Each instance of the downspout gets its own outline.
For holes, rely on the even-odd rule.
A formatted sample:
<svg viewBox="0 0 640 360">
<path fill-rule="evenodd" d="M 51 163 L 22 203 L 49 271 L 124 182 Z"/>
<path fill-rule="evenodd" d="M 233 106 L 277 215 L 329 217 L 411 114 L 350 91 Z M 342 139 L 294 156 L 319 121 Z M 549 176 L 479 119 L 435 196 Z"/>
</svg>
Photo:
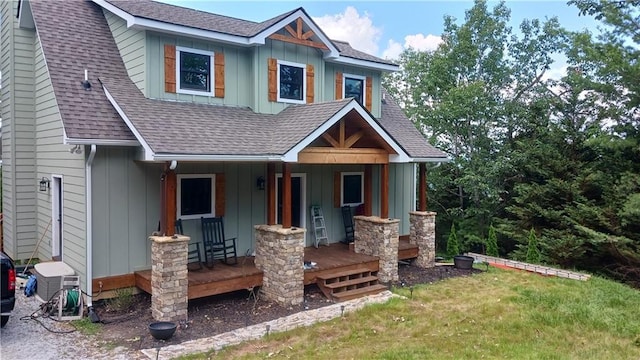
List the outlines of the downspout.
<svg viewBox="0 0 640 360">
<path fill-rule="evenodd" d="M 93 293 L 92 286 L 92 211 L 92 164 L 94 160 L 96 151 L 96 145 L 92 144 L 86 163 L 85 170 L 85 176 L 86 182 L 85 186 L 86 192 L 86 197 L 85 201 L 86 205 L 86 237 L 87 241 L 86 246 L 86 261 L 87 301 L 86 303 L 88 308 L 92 308 L 92 297 Z"/>
</svg>

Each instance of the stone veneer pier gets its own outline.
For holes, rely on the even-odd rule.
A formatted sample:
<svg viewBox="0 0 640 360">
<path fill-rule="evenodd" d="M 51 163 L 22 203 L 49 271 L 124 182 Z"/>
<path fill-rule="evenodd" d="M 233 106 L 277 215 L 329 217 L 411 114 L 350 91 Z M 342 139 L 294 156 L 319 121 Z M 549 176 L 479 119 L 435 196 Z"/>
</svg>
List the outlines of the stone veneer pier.
<svg viewBox="0 0 640 360">
<path fill-rule="evenodd" d="M 419 251 L 419 255 L 415 261 L 415 265 L 422 268 L 430 268 L 435 266 L 435 218 L 437 214 L 434 212 L 429 212 L 413 211 L 409 213 L 410 217 L 410 235 L 409 239 L 410 243 L 418 245 Z"/>
<path fill-rule="evenodd" d="M 188 299 L 188 283 L 187 256 L 190 237 L 179 235 L 174 236 L 150 236 L 149 239 L 152 243 L 151 250 L 152 263 L 151 280 L 152 296 L 151 303 L 152 317 L 158 321 L 187 321 Z"/>
<path fill-rule="evenodd" d="M 355 252 L 380 258 L 380 269 L 378 273 L 379 280 L 385 282 L 398 281 L 398 258 L 399 236 L 399 219 L 385 219 L 375 216 L 354 216 L 355 225 L 354 248 Z"/>
</svg>

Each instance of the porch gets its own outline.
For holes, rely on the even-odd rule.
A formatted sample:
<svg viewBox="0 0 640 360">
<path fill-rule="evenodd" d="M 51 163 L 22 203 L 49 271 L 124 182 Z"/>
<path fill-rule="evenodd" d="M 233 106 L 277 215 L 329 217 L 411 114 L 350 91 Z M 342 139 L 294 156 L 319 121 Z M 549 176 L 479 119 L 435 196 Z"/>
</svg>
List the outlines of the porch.
<svg viewBox="0 0 640 360">
<path fill-rule="evenodd" d="M 263 272 L 256 268 L 253 257 L 238 257 L 238 265 L 227 265 L 221 262 L 216 262 L 213 268 L 194 269 L 194 264 L 189 265 L 188 278 L 188 300 L 226 293 L 239 290 L 249 290 L 262 285 Z M 304 271 L 304 285 L 315 284 L 318 277 L 329 277 L 333 274 L 344 273 L 352 270 L 365 268 L 376 273 L 379 269 L 379 261 L 378 257 L 355 253 L 348 245 L 341 243 L 333 243 L 328 246 L 308 247 L 304 249 L 304 260 L 316 263 L 315 268 Z M 418 245 L 410 244 L 407 239 L 400 239 L 398 254 L 398 260 L 404 260 L 415 258 L 418 253 Z M 142 290 L 151 294 L 151 270 L 144 270 L 134 272 L 135 285 Z"/>
</svg>

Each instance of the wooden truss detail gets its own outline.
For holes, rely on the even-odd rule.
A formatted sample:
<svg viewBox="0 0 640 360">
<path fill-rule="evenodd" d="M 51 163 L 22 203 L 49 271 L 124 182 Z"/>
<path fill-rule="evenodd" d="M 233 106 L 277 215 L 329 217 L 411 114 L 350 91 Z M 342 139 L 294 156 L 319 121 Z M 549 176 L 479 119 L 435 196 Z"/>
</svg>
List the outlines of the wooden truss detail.
<svg viewBox="0 0 640 360">
<path fill-rule="evenodd" d="M 269 36 L 270 39 L 278 40 L 280 41 L 287 42 L 299 45 L 312 47 L 325 50 L 328 50 L 328 48 L 324 43 L 315 41 L 308 39 L 315 35 L 314 30 L 309 30 L 303 33 L 303 26 L 304 24 L 302 18 L 298 18 L 295 22 L 295 28 L 289 24 L 284 27 L 286 34 L 275 33 Z"/>
</svg>

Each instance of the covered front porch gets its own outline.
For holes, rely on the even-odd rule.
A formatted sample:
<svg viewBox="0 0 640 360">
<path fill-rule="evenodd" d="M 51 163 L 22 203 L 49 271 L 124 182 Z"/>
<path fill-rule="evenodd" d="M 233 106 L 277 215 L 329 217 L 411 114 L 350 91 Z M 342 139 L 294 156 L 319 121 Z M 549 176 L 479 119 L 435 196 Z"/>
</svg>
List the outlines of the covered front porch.
<svg viewBox="0 0 640 360">
<path fill-rule="evenodd" d="M 237 265 L 227 265 L 221 262 L 216 262 L 212 268 L 203 267 L 197 270 L 192 263 L 188 271 L 188 300 L 194 299 L 241 290 L 253 291 L 263 285 L 263 272 L 255 266 L 254 257 L 239 257 Z M 379 269 L 379 257 L 355 253 L 349 245 L 341 243 L 333 243 L 328 246 L 308 247 L 304 249 L 304 262 L 312 262 L 317 265 L 310 269 L 304 270 L 304 285 L 314 285 L 318 277 L 327 277 L 350 270 L 365 268 L 376 273 Z M 399 241 L 398 260 L 408 260 L 416 257 L 418 253 L 418 246 L 410 243 L 407 238 Z M 151 270 L 135 271 L 135 285 L 140 289 L 150 294 L 152 293 L 151 280 Z"/>
</svg>

